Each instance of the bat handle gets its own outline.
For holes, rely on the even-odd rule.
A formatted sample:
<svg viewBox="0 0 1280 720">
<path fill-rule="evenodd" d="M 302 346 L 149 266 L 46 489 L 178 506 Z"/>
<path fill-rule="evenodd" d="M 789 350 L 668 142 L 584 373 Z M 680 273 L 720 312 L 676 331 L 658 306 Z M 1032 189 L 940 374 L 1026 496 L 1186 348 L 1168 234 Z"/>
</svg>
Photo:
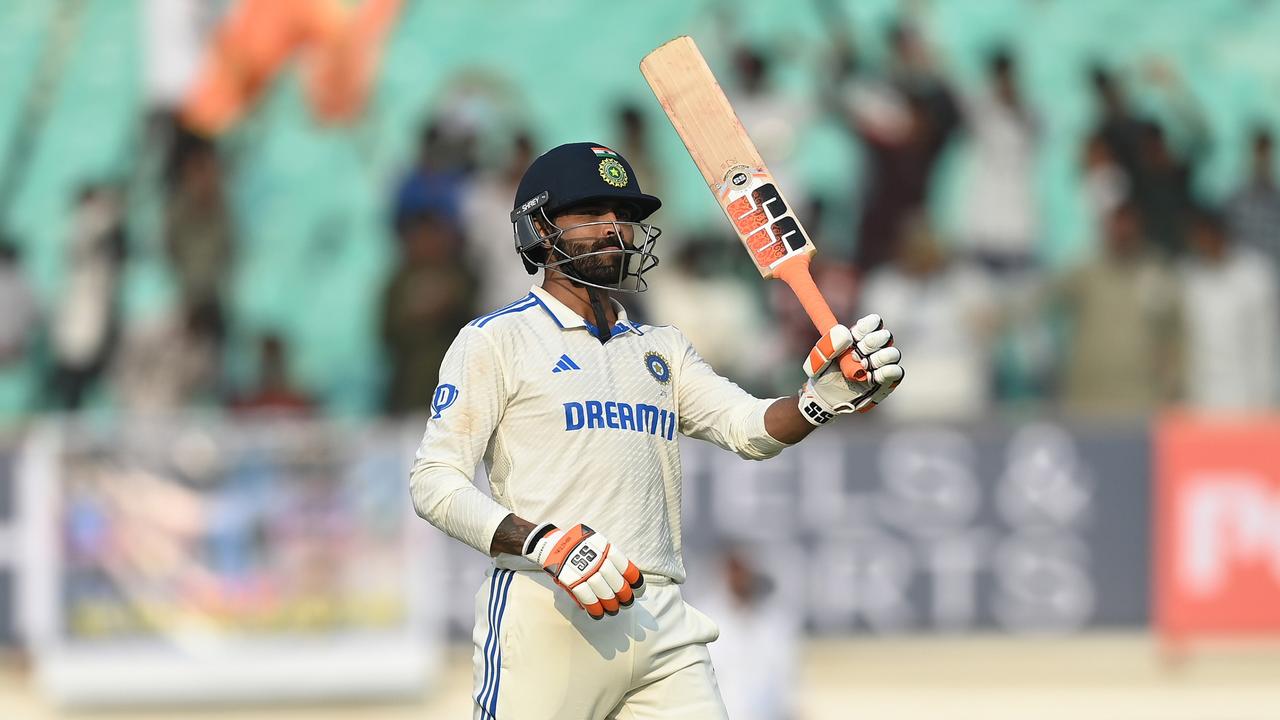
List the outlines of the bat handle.
<svg viewBox="0 0 1280 720">
<path fill-rule="evenodd" d="M 809 268 L 810 260 L 809 256 L 803 255 L 784 263 L 774 270 L 774 275 L 785 282 L 792 290 L 819 332 L 824 335 L 838 322 L 825 299 L 815 284 Z M 847 380 L 862 382 L 868 380 L 868 373 L 851 351 L 840 356 L 839 363 L 842 373 Z"/>
</svg>

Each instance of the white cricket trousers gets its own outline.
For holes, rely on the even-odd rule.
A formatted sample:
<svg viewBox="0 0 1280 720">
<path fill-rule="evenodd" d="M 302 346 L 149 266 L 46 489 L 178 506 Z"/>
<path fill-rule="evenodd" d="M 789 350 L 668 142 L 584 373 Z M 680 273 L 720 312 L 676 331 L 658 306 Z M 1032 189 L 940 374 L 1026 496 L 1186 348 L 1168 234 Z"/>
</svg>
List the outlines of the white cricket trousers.
<svg viewBox="0 0 1280 720">
<path fill-rule="evenodd" d="M 475 720 L 727 720 L 706 645 L 718 637 L 719 630 L 711 620 L 684 601 L 677 585 L 664 577 L 646 575 L 642 594 L 618 615 L 595 621 L 543 572 L 491 569 L 476 597 L 476 620 L 473 640 Z"/>
</svg>

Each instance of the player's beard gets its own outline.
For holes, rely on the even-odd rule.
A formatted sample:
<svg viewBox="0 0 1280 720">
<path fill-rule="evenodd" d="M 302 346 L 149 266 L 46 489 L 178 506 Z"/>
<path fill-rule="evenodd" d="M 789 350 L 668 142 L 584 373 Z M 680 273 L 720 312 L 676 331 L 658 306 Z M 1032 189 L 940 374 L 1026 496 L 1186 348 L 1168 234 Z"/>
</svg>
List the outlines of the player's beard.
<svg viewBox="0 0 1280 720">
<path fill-rule="evenodd" d="M 615 238 L 607 238 L 588 245 L 583 242 L 584 248 L 581 252 L 574 253 L 574 259 L 569 265 L 573 272 L 579 279 L 597 285 L 608 287 L 617 286 L 622 280 L 622 265 L 628 258 L 628 254 L 623 251 L 623 245 Z M 617 252 L 602 252 L 614 249 Z"/>
</svg>

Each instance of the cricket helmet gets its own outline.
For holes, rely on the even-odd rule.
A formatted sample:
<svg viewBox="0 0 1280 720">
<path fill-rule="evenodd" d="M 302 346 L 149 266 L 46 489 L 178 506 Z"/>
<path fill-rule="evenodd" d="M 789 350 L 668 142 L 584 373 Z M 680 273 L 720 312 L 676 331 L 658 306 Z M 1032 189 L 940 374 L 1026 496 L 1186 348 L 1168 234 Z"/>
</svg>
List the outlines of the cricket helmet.
<svg viewBox="0 0 1280 720">
<path fill-rule="evenodd" d="M 642 221 L 662 206 L 659 199 L 643 192 L 630 163 L 617 152 L 600 143 L 583 142 L 561 145 L 548 151 L 534 160 L 519 183 L 511 216 L 516 250 L 530 275 L 540 268 L 557 270 L 586 285 L 627 292 L 641 292 L 647 285 L 642 274 L 658 263 L 651 249 L 661 230 Z M 631 248 L 620 240 L 618 248 L 571 256 L 558 247 L 560 236 L 568 229 L 556 226 L 551 217 L 565 210 L 589 203 L 604 203 L 626 210 L 627 219 L 579 225 L 611 225 L 619 238 L 624 236 L 620 226 L 633 226 L 634 236 L 644 239 Z M 617 282 L 593 282 L 576 275 L 571 263 L 577 258 L 620 250 L 623 254 Z M 549 241 L 551 253 L 543 252 Z"/>
</svg>

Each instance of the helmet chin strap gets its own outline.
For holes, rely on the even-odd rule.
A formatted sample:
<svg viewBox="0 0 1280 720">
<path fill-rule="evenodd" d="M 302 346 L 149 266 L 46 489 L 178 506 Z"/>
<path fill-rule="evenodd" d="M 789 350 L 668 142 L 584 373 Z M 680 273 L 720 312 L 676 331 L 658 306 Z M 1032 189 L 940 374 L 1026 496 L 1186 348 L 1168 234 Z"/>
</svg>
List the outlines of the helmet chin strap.
<svg viewBox="0 0 1280 720">
<path fill-rule="evenodd" d="M 580 283 L 581 278 L 576 270 L 570 265 L 556 269 L 566 276 L 574 286 L 586 288 L 590 305 L 596 322 L 597 338 L 602 345 L 611 337 L 612 326 L 608 323 L 604 305 L 606 294 L 604 290 L 593 286 Z"/>
<path fill-rule="evenodd" d="M 598 340 L 603 344 L 611 337 L 611 326 L 608 324 L 602 297 L 605 293 L 603 290 L 586 285 L 589 300 L 596 320 L 597 336 Z"/>
</svg>

